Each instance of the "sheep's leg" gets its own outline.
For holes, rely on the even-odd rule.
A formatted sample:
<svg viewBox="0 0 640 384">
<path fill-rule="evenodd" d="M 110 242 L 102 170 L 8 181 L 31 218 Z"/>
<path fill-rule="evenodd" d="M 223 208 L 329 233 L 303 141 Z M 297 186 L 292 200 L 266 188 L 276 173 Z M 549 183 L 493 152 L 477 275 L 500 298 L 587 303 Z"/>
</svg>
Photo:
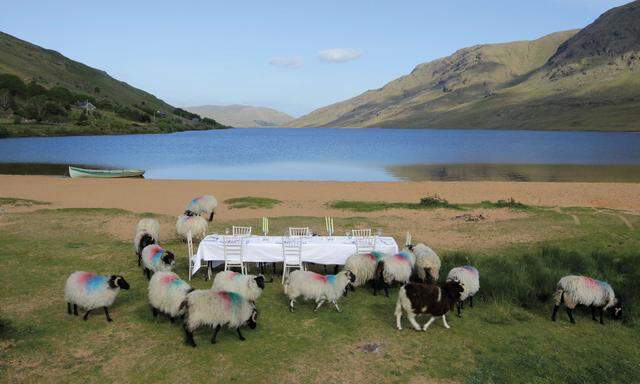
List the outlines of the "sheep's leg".
<svg viewBox="0 0 640 384">
<path fill-rule="evenodd" d="M 595 306 L 591 306 L 591 310 L 592 318 L 593 321 L 597 321 L 596 314 L 596 308 Z"/>
<path fill-rule="evenodd" d="M 425 324 L 422 329 L 424 330 L 422 331 L 426 331 L 429 326 L 435 321 L 435 317 L 433 315 L 430 320 L 426 323 Z"/>
<path fill-rule="evenodd" d="M 294 311 L 295 299 L 291 299 L 289 304 L 289 308 L 292 313 Z"/>
<path fill-rule="evenodd" d="M 209 218 L 208 219 L 209 223 L 210 222 L 212 221 L 214 216 L 214 212 L 212 211 L 210 214 Z"/>
<path fill-rule="evenodd" d="M 602 306 L 601 308 L 600 306 L 599 311 L 600 324 L 604 324 L 603 320 L 604 310 Z"/>
<path fill-rule="evenodd" d="M 472 307 L 473 309 L 473 296 L 470 296 L 469 301 L 471 309 Z"/>
<path fill-rule="evenodd" d="M 336 308 L 337 312 L 341 312 L 341 310 L 338 305 L 336 300 L 335 300 L 332 302 Z"/>
<path fill-rule="evenodd" d="M 446 319 L 445 315 L 442 315 L 443 324 L 446 329 L 450 329 L 450 327 L 447 322 Z"/>
<path fill-rule="evenodd" d="M 211 341 L 212 344 L 215 344 L 216 342 L 217 335 L 221 328 L 221 326 L 219 323 L 214 330 L 213 333 Z"/>
<path fill-rule="evenodd" d="M 175 317 L 171 316 L 170 315 L 170 320 L 171 324 L 174 324 L 175 322 Z"/>
<path fill-rule="evenodd" d="M 73 314 L 72 313 L 72 305 L 71 303 L 67 303 L 67 310 L 69 315 Z"/>
<path fill-rule="evenodd" d="M 389 285 L 385 282 L 384 285 L 384 287 L 385 297 L 389 298 L 387 297 L 389 297 L 389 293 L 388 289 Z"/>
<path fill-rule="evenodd" d="M 103 307 L 106 318 L 108 322 L 112 322 L 113 321 L 110 316 L 108 310 L 107 306 Z"/>
<path fill-rule="evenodd" d="M 556 321 L 557 313 L 559 309 L 559 305 L 554 305 L 552 315 L 551 317 L 552 321 Z"/>
<path fill-rule="evenodd" d="M 356 290 L 353 284 L 349 284 L 349 287 L 352 292 L 356 292 L 354 291 Z"/>
<path fill-rule="evenodd" d="M 402 307 L 400 303 L 398 302 L 396 305 L 395 311 L 396 321 L 396 325 L 398 330 L 402 330 L 401 322 L 402 314 Z"/>
<path fill-rule="evenodd" d="M 320 299 L 322 300 L 316 301 L 317 305 L 314 310 L 315 313 L 322 305 L 325 301 L 325 299 Z"/>
<path fill-rule="evenodd" d="M 157 317 L 158 313 L 158 311 L 155 307 L 151 306 L 151 308 L 152 314 L 154 318 Z"/>
<path fill-rule="evenodd" d="M 457 311 L 457 315 L 460 319 L 461 317 L 461 315 L 462 303 L 463 302 L 459 301 L 456 303 Z"/>
<path fill-rule="evenodd" d="M 575 324 L 575 321 L 573 315 L 573 311 L 572 309 L 567 307 L 567 309 L 566 310 L 571 323 L 574 324 Z"/>
<path fill-rule="evenodd" d="M 240 327 L 237 327 L 237 333 L 239 337 L 240 342 L 241 341 L 245 341 L 246 340 L 244 336 L 243 336 L 241 332 Z"/>
<path fill-rule="evenodd" d="M 138 254 L 138 267 L 142 266 L 141 265 L 141 254 Z"/>
<path fill-rule="evenodd" d="M 408 312 L 407 316 L 414 329 L 417 331 L 421 331 L 422 329 L 415 319 L 416 315 L 412 312 Z"/>
<path fill-rule="evenodd" d="M 193 332 L 189 330 L 188 326 L 185 322 L 183 329 L 184 328 L 185 331 L 186 341 L 187 344 L 193 347 L 196 347 L 196 344 L 193 337 Z"/>
<path fill-rule="evenodd" d="M 73 312 L 75 316 L 78 316 L 78 308 L 77 304 L 73 304 Z"/>
<path fill-rule="evenodd" d="M 89 311 L 88 309 L 83 317 L 84 322 L 85 321 L 87 320 L 89 315 L 91 311 L 89 308 Z"/>
<path fill-rule="evenodd" d="M 148 281 L 149 280 L 150 280 L 151 275 L 151 271 L 147 268 L 145 268 L 145 275 Z"/>
</svg>

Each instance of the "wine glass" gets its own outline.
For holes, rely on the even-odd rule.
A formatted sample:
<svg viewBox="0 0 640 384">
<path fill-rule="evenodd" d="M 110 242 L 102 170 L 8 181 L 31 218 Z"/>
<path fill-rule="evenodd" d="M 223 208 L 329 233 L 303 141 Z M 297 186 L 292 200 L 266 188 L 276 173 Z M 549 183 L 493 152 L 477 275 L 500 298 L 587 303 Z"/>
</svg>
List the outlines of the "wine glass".
<svg viewBox="0 0 640 384">
<path fill-rule="evenodd" d="M 378 228 L 376 232 L 377 236 L 380 237 L 382 236 L 382 229 L 380 228 Z"/>
</svg>

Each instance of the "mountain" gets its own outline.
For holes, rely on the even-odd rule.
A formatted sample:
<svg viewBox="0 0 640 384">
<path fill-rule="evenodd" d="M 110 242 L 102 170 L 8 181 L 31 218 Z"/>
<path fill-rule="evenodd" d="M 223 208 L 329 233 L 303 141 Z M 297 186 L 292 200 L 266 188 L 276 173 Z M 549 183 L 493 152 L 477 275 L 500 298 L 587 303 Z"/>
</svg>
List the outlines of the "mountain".
<svg viewBox="0 0 640 384">
<path fill-rule="evenodd" d="M 293 117 L 280 111 L 271 108 L 241 105 L 216 106 L 214 105 L 205 105 L 184 108 L 188 111 L 202 116 L 211 118 L 225 125 L 236 127 L 276 127 L 285 125 L 294 119 Z"/>
<path fill-rule="evenodd" d="M 55 51 L 43 48 L 0 31 L 0 135 L 18 135 L 136 133 L 166 132 L 190 129 L 207 129 L 223 127 L 211 119 L 202 120 L 196 115 L 170 105 L 151 94 L 113 78 L 105 72 L 70 59 Z"/>
<path fill-rule="evenodd" d="M 640 6 L 640 0 L 608 11 L 584 29 L 554 33 L 536 40 L 482 45 L 461 49 L 450 56 L 419 65 L 409 74 L 392 81 L 379 89 L 368 91 L 358 96 L 314 111 L 289 123 L 289 126 L 350 127 L 544 129 L 599 130 L 640 130 Z"/>
</svg>

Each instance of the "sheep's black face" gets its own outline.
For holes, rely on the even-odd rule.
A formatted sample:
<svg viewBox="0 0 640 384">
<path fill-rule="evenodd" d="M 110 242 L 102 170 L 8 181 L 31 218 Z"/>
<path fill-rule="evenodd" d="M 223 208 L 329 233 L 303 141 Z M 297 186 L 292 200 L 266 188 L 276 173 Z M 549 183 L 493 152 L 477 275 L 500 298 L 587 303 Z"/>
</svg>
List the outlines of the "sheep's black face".
<svg viewBox="0 0 640 384">
<path fill-rule="evenodd" d="M 184 213 L 184 215 L 189 216 L 189 217 L 196 216 L 196 215 L 193 211 L 189 210 L 186 210 Z"/>
<path fill-rule="evenodd" d="M 416 247 L 412 244 L 407 244 L 406 246 L 408 250 L 412 252 L 414 251 L 414 247 Z"/>
<path fill-rule="evenodd" d="M 155 244 L 155 240 L 150 234 L 147 234 L 143 235 L 140 241 L 140 245 L 139 249 L 140 251 L 149 245 Z"/>
<path fill-rule="evenodd" d="M 258 313 L 257 309 L 254 309 L 247 323 L 250 329 L 255 329 L 257 326 Z"/>
<path fill-rule="evenodd" d="M 168 265 L 173 265 L 175 257 L 173 253 L 169 251 L 167 251 L 161 258 L 164 263 Z"/>
<path fill-rule="evenodd" d="M 349 279 L 350 283 L 354 283 L 356 281 L 356 277 L 354 273 L 349 270 L 347 270 L 347 276 Z"/>
<path fill-rule="evenodd" d="M 123 276 L 119 275 L 112 275 L 110 279 L 110 285 L 113 288 L 119 287 L 120 289 L 127 290 L 131 287 L 130 286 Z"/>
<path fill-rule="evenodd" d="M 263 275 L 257 275 L 254 280 L 256 281 L 256 283 L 260 289 L 264 289 L 265 287 L 265 280 Z"/>
<path fill-rule="evenodd" d="M 611 308 L 612 314 L 612 316 L 614 320 L 622 320 L 623 310 L 622 304 L 618 303 L 617 303 Z"/>
</svg>

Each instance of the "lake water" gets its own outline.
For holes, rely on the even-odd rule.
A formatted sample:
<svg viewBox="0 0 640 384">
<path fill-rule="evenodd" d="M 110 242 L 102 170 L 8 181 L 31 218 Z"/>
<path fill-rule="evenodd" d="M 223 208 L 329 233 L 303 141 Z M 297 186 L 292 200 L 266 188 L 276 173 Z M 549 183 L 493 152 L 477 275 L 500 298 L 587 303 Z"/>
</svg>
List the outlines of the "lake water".
<svg viewBox="0 0 640 384">
<path fill-rule="evenodd" d="M 228 130 L 200 131 L 152 135 L 98 136 L 0 139 L 0 163 L 86 164 L 95 166 L 146 169 L 146 178 L 181 179 L 323 180 L 356 181 L 429 180 L 540 180 L 596 181 L 640 181 L 640 133 L 511 131 L 479 130 L 349 129 L 314 129 L 241 128 Z"/>
</svg>

